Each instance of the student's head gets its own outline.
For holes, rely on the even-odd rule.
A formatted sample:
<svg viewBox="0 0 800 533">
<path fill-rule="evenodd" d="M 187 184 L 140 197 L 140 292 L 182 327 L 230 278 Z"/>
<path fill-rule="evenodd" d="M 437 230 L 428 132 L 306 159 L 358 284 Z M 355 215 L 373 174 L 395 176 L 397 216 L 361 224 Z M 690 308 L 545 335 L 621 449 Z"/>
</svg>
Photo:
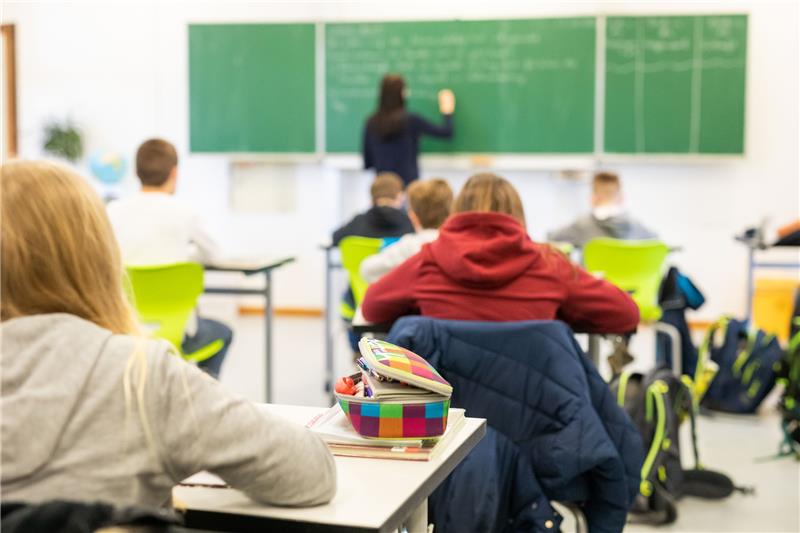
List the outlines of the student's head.
<svg viewBox="0 0 800 533">
<path fill-rule="evenodd" d="M 388 172 L 378 174 L 372 184 L 370 189 L 373 206 L 389 206 L 397 208 L 402 207 L 404 196 L 404 185 L 402 179 L 394 173 Z"/>
<path fill-rule="evenodd" d="M 408 199 L 408 211 L 409 217 L 417 230 L 424 229 L 438 229 L 450 214 L 453 200 L 453 193 L 451 188 L 445 180 L 438 178 L 414 181 L 409 186 L 406 191 Z"/>
<path fill-rule="evenodd" d="M 610 172 L 599 172 L 594 175 L 592 186 L 592 207 L 596 207 L 610 205 L 615 205 L 621 203 L 621 185 L 620 180 L 617 174 Z"/>
<path fill-rule="evenodd" d="M 148 140 L 141 144 L 137 151 L 136 158 L 136 172 L 144 189 L 157 190 L 172 194 L 175 190 L 178 160 L 177 153 L 173 145 L 167 141 L 153 138 Z"/>
<path fill-rule="evenodd" d="M 47 313 L 66 313 L 78 316 L 116 333 L 133 333 L 137 331 L 135 316 L 124 294 L 122 282 L 123 271 L 118 246 L 101 200 L 85 180 L 68 168 L 46 162 L 13 161 L 0 166 L 0 225 L 1 253 L 0 320 Z"/>
<path fill-rule="evenodd" d="M 525 216 L 521 200 L 515 188 L 505 179 L 490 173 L 481 173 L 471 177 L 464 186 L 453 204 L 453 213 L 474 212 L 496 212 L 510 215 L 525 226 Z"/>
</svg>

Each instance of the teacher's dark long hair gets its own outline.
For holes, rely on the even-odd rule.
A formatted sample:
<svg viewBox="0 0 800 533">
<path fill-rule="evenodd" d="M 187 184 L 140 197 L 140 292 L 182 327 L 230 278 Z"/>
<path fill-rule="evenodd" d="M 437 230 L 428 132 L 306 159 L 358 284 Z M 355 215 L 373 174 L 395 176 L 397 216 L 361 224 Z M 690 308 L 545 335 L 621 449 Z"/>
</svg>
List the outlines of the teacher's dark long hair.
<svg viewBox="0 0 800 533">
<path fill-rule="evenodd" d="M 379 106 L 375 113 L 371 116 L 368 122 L 368 127 L 383 139 L 390 138 L 403 130 L 407 124 L 407 118 L 405 110 L 405 81 L 401 76 L 394 74 L 388 74 L 382 79 L 379 100 Z"/>
</svg>

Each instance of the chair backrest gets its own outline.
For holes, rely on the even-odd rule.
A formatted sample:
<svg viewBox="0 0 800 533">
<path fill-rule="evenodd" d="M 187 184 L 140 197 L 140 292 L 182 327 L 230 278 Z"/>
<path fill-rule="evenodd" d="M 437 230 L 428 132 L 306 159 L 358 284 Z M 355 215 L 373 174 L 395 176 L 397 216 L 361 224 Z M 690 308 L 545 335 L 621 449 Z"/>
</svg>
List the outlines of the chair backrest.
<svg viewBox="0 0 800 533">
<path fill-rule="evenodd" d="M 153 335 L 171 342 L 180 353 L 187 322 L 196 306 L 198 298 L 203 291 L 203 267 L 195 263 L 177 263 L 168 265 L 146 266 L 127 266 L 126 269 L 130 283 L 129 294 L 141 321 L 146 325 L 155 325 Z"/>
<path fill-rule="evenodd" d="M 347 273 L 356 306 L 360 305 L 367 290 L 368 284 L 361 276 L 359 271 L 361 262 L 366 258 L 379 252 L 383 244 L 383 240 L 379 238 L 371 238 L 354 236 L 350 236 L 342 239 L 339 244 L 342 265 Z"/>
<path fill-rule="evenodd" d="M 661 310 L 658 304 L 658 293 L 669 249 L 663 242 L 655 240 L 629 241 L 606 238 L 598 238 L 590 241 L 583 247 L 583 260 L 585 268 L 590 272 L 602 274 L 603 278 L 630 293 L 640 310 L 641 319 L 647 321 L 657 320 L 661 315 Z"/>
</svg>

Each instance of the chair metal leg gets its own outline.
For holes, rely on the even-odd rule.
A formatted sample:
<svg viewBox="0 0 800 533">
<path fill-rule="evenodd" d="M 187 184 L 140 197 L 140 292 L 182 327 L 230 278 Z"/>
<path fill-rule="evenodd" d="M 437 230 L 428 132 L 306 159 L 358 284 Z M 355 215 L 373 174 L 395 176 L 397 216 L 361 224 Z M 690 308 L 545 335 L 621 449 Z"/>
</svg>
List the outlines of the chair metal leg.
<svg viewBox="0 0 800 533">
<path fill-rule="evenodd" d="M 600 341 L 601 335 L 597 334 L 588 334 L 588 345 L 587 354 L 595 366 L 595 367 L 599 369 L 599 363 Z"/>
<path fill-rule="evenodd" d="M 332 327 L 332 305 L 333 305 L 331 293 L 332 289 L 332 271 L 333 267 L 331 258 L 332 248 L 328 247 L 325 251 L 326 266 L 325 273 L 325 311 L 324 315 L 325 327 L 325 374 L 323 387 L 325 392 L 329 394 L 329 401 L 332 403 L 334 399 L 332 387 L 333 379 L 333 375 L 334 343 Z"/>
<path fill-rule="evenodd" d="M 550 502 L 553 507 L 565 520 L 566 524 L 561 525 L 574 526 L 572 530 L 576 533 L 589 533 L 588 523 L 584 514 L 578 506 L 569 502 L 552 501 Z M 561 531 L 567 531 L 563 527 Z"/>
<path fill-rule="evenodd" d="M 670 324 L 662 322 L 654 322 L 653 326 L 656 331 L 663 333 L 670 337 L 672 350 L 672 368 L 675 374 L 679 377 L 682 375 L 682 345 L 679 330 Z"/>
</svg>

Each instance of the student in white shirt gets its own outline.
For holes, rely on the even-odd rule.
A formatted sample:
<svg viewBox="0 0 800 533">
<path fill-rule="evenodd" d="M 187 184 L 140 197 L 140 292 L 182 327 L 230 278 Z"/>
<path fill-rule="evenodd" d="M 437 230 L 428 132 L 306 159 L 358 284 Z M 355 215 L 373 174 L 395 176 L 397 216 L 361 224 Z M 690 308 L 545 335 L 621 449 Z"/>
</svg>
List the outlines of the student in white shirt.
<svg viewBox="0 0 800 533">
<path fill-rule="evenodd" d="M 438 237 L 438 229 L 449 216 L 453 199 L 453 191 L 444 179 L 433 178 L 426 180 L 413 182 L 407 187 L 408 209 L 408 214 L 416 233 L 407 234 L 402 237 L 398 241 L 377 254 L 367 258 L 361 263 L 360 270 L 361 275 L 367 282 L 372 283 L 420 251 L 423 245 L 433 241 Z"/>
<path fill-rule="evenodd" d="M 155 265 L 189 261 L 210 264 L 217 256 L 217 245 L 205 229 L 201 217 L 174 197 L 177 179 L 177 152 L 172 144 L 162 139 L 149 139 L 138 148 L 136 159 L 136 172 L 142 184 L 141 190 L 135 195 L 112 202 L 108 207 L 108 213 L 126 265 Z M 218 377 L 226 352 L 232 340 L 232 329 L 217 321 L 199 317 L 188 326 L 182 347 L 185 352 L 194 351 L 216 339 L 224 340 L 224 348 L 214 356 L 200 363 L 201 367 L 213 376 Z"/>
</svg>

